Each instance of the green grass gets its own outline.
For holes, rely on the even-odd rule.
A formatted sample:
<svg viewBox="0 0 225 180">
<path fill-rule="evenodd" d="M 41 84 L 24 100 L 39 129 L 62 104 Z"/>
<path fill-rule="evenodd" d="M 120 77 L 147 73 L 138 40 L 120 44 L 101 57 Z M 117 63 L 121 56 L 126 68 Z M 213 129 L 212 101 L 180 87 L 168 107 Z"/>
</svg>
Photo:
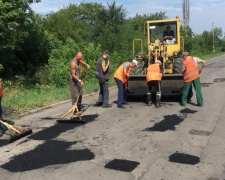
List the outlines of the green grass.
<svg viewBox="0 0 225 180">
<path fill-rule="evenodd" d="M 5 96 L 2 100 L 2 106 L 11 108 L 17 111 L 16 113 L 23 113 L 35 108 L 44 107 L 56 102 L 69 99 L 72 97 L 70 95 L 69 84 L 68 87 L 64 87 L 58 88 L 54 86 L 43 86 L 30 89 L 18 88 L 13 88 L 7 91 L 9 92 L 5 92 Z M 99 91 L 99 84 L 97 83 L 86 83 L 82 90 L 83 94 L 88 94 L 90 93 Z M 115 85 L 114 79 L 109 79 L 109 84 L 110 86 Z"/>
<path fill-rule="evenodd" d="M 214 53 L 206 54 L 198 56 L 196 56 L 204 60 L 206 60 L 211 58 L 220 56 L 225 54 L 225 52 L 218 52 Z"/>
</svg>

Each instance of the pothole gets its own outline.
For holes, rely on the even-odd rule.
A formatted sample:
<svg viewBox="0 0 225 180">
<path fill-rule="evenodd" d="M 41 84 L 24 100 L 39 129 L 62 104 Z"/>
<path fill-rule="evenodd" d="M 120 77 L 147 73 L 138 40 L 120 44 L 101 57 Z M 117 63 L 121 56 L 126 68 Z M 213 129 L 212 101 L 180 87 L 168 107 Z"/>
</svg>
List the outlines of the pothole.
<svg viewBox="0 0 225 180">
<path fill-rule="evenodd" d="M 105 167 L 106 168 L 120 171 L 129 172 L 133 171 L 140 163 L 138 162 L 132 161 L 121 159 L 115 159 L 111 161 L 106 164 Z"/>
<path fill-rule="evenodd" d="M 185 164 L 194 165 L 199 163 L 200 162 L 200 158 L 196 156 L 182 153 L 177 153 L 177 152 L 169 156 L 169 161 L 171 162 Z"/>
<path fill-rule="evenodd" d="M 208 136 L 212 134 L 213 133 L 209 131 L 197 130 L 192 129 L 192 130 L 189 131 L 189 134 L 196 135 L 204 136 Z"/>
<path fill-rule="evenodd" d="M 214 80 L 215 83 L 222 82 L 224 82 L 225 80 L 225 78 L 218 78 Z"/>
<path fill-rule="evenodd" d="M 210 84 L 213 84 L 211 83 L 201 83 L 201 87 L 209 87 Z"/>
</svg>

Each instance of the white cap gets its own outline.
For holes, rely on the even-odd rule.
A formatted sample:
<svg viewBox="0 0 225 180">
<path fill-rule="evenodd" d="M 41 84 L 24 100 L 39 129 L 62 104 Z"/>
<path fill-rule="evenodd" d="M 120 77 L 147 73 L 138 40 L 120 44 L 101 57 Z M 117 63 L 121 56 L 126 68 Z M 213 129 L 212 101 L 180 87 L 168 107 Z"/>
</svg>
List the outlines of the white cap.
<svg viewBox="0 0 225 180">
<path fill-rule="evenodd" d="M 136 65 L 136 68 L 138 63 L 137 60 L 133 59 L 132 62 L 133 63 Z"/>
</svg>

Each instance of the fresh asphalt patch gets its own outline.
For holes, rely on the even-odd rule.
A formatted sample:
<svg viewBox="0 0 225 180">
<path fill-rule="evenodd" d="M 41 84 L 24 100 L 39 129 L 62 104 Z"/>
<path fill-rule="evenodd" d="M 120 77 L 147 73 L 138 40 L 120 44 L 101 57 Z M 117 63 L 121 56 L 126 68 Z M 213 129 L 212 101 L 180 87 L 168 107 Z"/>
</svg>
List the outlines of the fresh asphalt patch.
<svg viewBox="0 0 225 180">
<path fill-rule="evenodd" d="M 109 162 L 105 165 L 105 168 L 111 169 L 119 171 L 130 172 L 134 170 L 140 163 L 138 162 L 128 160 L 120 159 L 115 159 Z"/>
<path fill-rule="evenodd" d="M 181 109 L 180 113 L 187 114 L 193 114 L 197 112 L 196 110 L 192 110 L 188 108 L 186 108 L 182 110 Z"/>
<path fill-rule="evenodd" d="M 50 127 L 40 131 L 30 136 L 29 135 L 29 139 L 38 140 L 46 140 L 53 139 L 60 135 L 60 134 L 73 129 L 77 127 L 81 126 L 84 124 L 76 123 L 60 123 L 56 123 L 56 124 Z M 86 115 L 82 116 L 85 120 L 86 124 L 95 120 L 98 116 L 97 114 L 95 115 Z"/>
<path fill-rule="evenodd" d="M 94 153 L 92 153 L 89 149 L 75 150 L 66 150 L 70 147 L 78 142 L 69 142 L 52 140 L 48 140 L 43 144 L 39 145 L 39 146 L 32 150 L 13 157 L 10 161 L 2 165 L 1 168 L 5 169 L 11 172 L 21 172 L 28 171 L 41 168 L 52 165 L 65 164 L 66 164 L 79 161 L 86 161 L 94 159 L 95 157 Z"/>
<path fill-rule="evenodd" d="M 169 156 L 169 161 L 172 162 L 184 164 L 194 165 L 199 163 L 200 162 L 200 158 L 199 157 L 187 154 L 181 153 L 176 152 L 176 153 L 173 154 Z"/>
<path fill-rule="evenodd" d="M 189 131 L 189 134 L 203 136 L 208 136 L 212 134 L 213 133 L 209 131 L 197 130 L 193 129 Z"/>
<path fill-rule="evenodd" d="M 153 127 L 147 128 L 146 127 L 145 131 L 157 131 L 164 132 L 168 130 L 172 130 L 174 131 L 176 129 L 175 126 L 181 123 L 182 121 L 183 123 L 184 118 L 183 116 L 179 116 L 175 114 L 171 115 L 168 115 L 164 116 L 164 120 L 160 121 L 162 122 L 156 123 Z"/>
</svg>

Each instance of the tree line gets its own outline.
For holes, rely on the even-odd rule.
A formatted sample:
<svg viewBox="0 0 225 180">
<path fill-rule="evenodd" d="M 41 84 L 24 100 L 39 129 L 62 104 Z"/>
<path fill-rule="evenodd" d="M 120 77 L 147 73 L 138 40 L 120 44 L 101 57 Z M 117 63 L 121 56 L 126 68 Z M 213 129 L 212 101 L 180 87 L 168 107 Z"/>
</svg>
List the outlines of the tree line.
<svg viewBox="0 0 225 180">
<path fill-rule="evenodd" d="M 79 4 L 71 4 L 57 11 L 44 15 L 40 15 L 33 12 L 30 7 L 31 4 L 40 2 L 40 0 L 0 0 L 0 77 L 3 81 L 18 82 L 25 82 L 25 84 L 36 85 L 34 84 L 63 86 L 68 85 L 69 65 L 76 52 L 82 51 L 84 55 L 84 60 L 91 65 L 91 70 L 87 82 L 96 81 L 94 74 L 96 62 L 106 48 L 110 51 L 110 58 L 112 61 L 111 74 L 118 67 L 121 62 L 132 59 L 132 43 L 133 39 L 146 39 L 144 32 L 144 21 L 149 20 L 164 19 L 168 18 L 165 12 L 152 13 L 139 15 L 139 14 L 131 18 L 127 18 L 127 12 L 123 5 L 117 5 L 115 1 L 109 3 L 105 6 L 98 3 L 93 3 L 83 2 Z M 215 51 L 225 51 L 225 40 L 223 36 L 223 32 L 221 28 L 215 28 L 214 34 L 210 31 L 205 31 L 199 35 L 194 34 L 189 27 L 189 30 L 182 33 L 185 39 L 185 49 L 194 55 L 199 55 L 212 52 L 213 42 L 215 46 Z"/>
</svg>

